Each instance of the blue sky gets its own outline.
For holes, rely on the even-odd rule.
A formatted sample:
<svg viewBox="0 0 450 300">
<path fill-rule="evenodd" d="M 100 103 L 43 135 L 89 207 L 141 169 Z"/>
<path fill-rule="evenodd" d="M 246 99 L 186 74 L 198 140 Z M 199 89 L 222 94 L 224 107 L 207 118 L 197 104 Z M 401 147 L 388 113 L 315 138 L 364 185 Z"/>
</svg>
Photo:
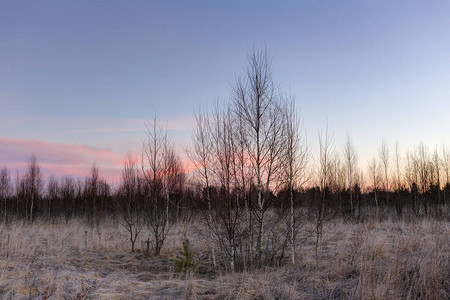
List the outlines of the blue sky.
<svg viewBox="0 0 450 300">
<path fill-rule="evenodd" d="M 422 141 L 432 148 L 448 141 L 450 124 L 450 2 L 444 1 L 291 1 L 141 1 L 1 1 L 0 6 L 0 165 L 6 164 L 13 170 L 33 152 L 48 162 L 48 170 L 57 172 L 60 162 L 56 162 L 39 147 L 34 148 L 35 142 L 44 142 L 49 147 L 59 148 L 63 145 L 84 146 L 119 155 L 138 151 L 145 134 L 144 122 L 157 114 L 160 119 L 168 121 L 171 134 L 181 148 L 188 147 L 195 109 L 218 99 L 227 100 L 231 84 L 246 66 L 246 57 L 253 47 L 266 46 L 273 63 L 273 76 L 283 90 L 294 94 L 304 117 L 304 126 L 314 155 L 318 129 L 324 128 L 327 119 L 338 150 L 342 148 L 345 135 L 349 133 L 357 149 L 364 169 L 366 159 L 376 154 L 378 146 L 384 139 L 392 149 L 397 140 L 403 152 Z M 86 173 L 94 160 L 112 172 L 118 159 L 99 161 L 99 157 L 86 155 L 84 161 Z"/>
</svg>

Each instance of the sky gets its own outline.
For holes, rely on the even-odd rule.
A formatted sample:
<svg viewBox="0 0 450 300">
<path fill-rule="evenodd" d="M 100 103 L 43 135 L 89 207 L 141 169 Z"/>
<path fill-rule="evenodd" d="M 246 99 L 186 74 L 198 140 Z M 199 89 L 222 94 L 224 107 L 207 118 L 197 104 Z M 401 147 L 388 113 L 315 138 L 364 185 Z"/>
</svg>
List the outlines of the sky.
<svg viewBox="0 0 450 300">
<path fill-rule="evenodd" d="M 86 176 L 94 162 L 99 166 L 101 175 L 111 181 L 118 180 L 126 153 L 138 153 L 145 138 L 145 124 L 155 116 L 168 124 L 168 130 L 185 162 L 184 149 L 189 147 L 192 130 L 195 126 L 194 113 L 200 106 L 210 106 L 218 99 L 226 101 L 229 97 L 232 83 L 245 70 L 248 54 L 253 48 L 266 47 L 272 62 L 273 78 L 282 90 L 295 96 L 297 106 L 303 115 L 304 129 L 313 157 L 317 154 L 318 130 L 324 130 L 327 123 L 337 150 L 341 151 L 347 134 L 351 137 L 363 168 L 384 140 L 392 150 L 397 141 L 403 153 L 423 141 L 429 148 L 440 147 L 449 140 L 450 116 L 450 1 L 252 1 L 0 1 L 0 165 L 5 165 L 11 170 L 23 171 L 31 154 L 36 154 L 45 175 L 59 175 Z"/>
</svg>

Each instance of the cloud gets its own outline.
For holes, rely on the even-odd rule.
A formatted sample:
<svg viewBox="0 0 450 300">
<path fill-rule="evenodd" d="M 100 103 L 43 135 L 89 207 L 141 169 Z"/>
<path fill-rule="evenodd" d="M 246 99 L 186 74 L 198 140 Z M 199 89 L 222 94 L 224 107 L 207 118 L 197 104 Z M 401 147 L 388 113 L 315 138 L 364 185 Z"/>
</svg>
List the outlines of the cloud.
<svg viewBox="0 0 450 300">
<path fill-rule="evenodd" d="M 75 145 L 60 143 L 55 143 L 38 140 L 32 140 L 12 138 L 0 137 L 0 164 L 6 164 L 10 170 L 15 170 L 24 171 L 31 154 L 35 154 L 42 169 L 45 175 L 53 174 L 58 176 L 69 175 L 80 177 L 87 176 L 93 163 L 98 164 L 102 177 L 111 182 L 115 182 L 120 179 L 120 173 L 125 158 L 125 154 L 83 145 Z"/>
</svg>

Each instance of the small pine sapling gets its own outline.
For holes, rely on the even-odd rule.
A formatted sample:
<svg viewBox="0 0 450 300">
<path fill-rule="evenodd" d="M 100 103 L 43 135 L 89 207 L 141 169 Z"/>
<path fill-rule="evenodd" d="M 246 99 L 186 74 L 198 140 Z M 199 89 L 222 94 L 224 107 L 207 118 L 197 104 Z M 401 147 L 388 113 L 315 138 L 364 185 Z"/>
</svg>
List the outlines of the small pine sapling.
<svg viewBox="0 0 450 300">
<path fill-rule="evenodd" d="M 188 239 L 186 239 L 183 243 L 183 249 L 179 254 L 177 258 L 171 259 L 171 260 L 175 267 L 175 271 L 179 274 L 184 274 L 189 275 L 196 272 L 195 271 L 197 266 L 197 263 L 195 259 L 195 254 L 190 248 Z"/>
</svg>

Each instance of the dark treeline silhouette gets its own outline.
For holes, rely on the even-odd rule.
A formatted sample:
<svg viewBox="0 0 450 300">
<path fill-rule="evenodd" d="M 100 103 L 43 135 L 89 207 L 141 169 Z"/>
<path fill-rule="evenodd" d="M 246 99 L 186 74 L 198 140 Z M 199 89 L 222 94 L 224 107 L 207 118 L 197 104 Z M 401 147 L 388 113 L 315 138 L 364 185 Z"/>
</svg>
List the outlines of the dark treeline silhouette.
<svg viewBox="0 0 450 300">
<path fill-rule="evenodd" d="M 398 219 L 416 217 L 442 217 L 450 198 L 450 186 L 449 179 L 450 157 L 445 147 L 430 154 L 425 145 L 421 144 L 402 156 L 396 144 L 394 157 L 390 157 L 387 145 L 383 142 L 378 151 L 378 156 L 369 161 L 366 171 L 358 166 L 357 155 L 349 136 L 341 153 L 337 150 L 327 125 L 325 132 L 319 131 L 319 152 L 314 164 L 302 130 L 302 118 L 296 111 L 293 97 L 280 93 L 271 76 L 270 64 L 265 50 L 254 50 L 249 56 L 249 65 L 244 75 L 232 85 L 231 102 L 216 103 L 211 111 L 201 111 L 196 116 L 197 125 L 193 135 L 193 147 L 187 152 L 196 169 L 186 175 L 180 159 L 167 133 L 167 128 L 155 118 L 147 127 L 147 135 L 140 154 L 135 158 L 128 156 L 125 161 L 120 184 L 114 189 L 102 178 L 100 168 L 94 164 L 88 176 L 83 180 L 70 177 L 49 177 L 44 181 L 37 156 L 31 155 L 26 172 L 14 175 L 5 166 L 0 169 L 0 214 L 4 223 L 19 219 L 31 223 L 37 218 L 48 220 L 83 218 L 92 226 L 99 226 L 101 219 L 112 216 L 128 232 L 132 252 L 144 226 L 150 231 L 146 250 L 158 255 L 172 225 L 188 220 L 193 214 L 207 226 L 210 245 L 211 265 L 233 271 L 274 264 L 287 257 L 295 264 L 297 239 L 303 223 L 308 222 L 315 225 L 316 252 L 320 250 L 324 222 L 338 216 L 357 222 L 371 217 L 384 218 L 387 211 L 392 210 Z"/>
<path fill-rule="evenodd" d="M 36 218 L 47 219 L 58 218 L 85 217 L 90 220 L 119 213 L 128 209 L 127 205 L 142 212 L 147 209 L 154 192 L 153 188 L 142 176 L 137 176 L 131 188 L 128 182 L 123 182 L 114 191 L 105 180 L 98 178 L 99 167 L 93 166 L 91 176 L 83 180 L 73 178 L 68 176 L 60 177 L 50 176 L 45 183 L 42 178 L 35 179 L 35 187 L 28 173 L 13 179 L 7 167 L 2 167 L 0 171 L 0 183 L 1 217 L 3 221 L 11 219 L 22 219 L 30 221 Z M 387 207 L 393 209 L 400 218 L 405 212 L 418 216 L 440 216 L 444 206 L 448 204 L 450 199 L 450 183 L 439 186 L 434 182 L 430 181 L 425 187 L 413 182 L 410 187 L 402 186 L 398 189 L 391 190 L 387 192 L 380 188 L 363 192 L 358 183 L 352 187 L 353 211 L 350 205 L 349 189 L 343 185 L 339 187 L 333 187 L 326 186 L 323 192 L 319 185 L 293 190 L 294 205 L 312 210 L 319 201 L 322 194 L 326 194 L 325 206 L 337 214 L 358 219 L 363 218 L 364 208 L 371 207 Z M 211 201 L 216 201 L 223 197 L 227 197 L 223 186 L 210 186 L 208 192 L 204 186 L 186 183 L 181 172 L 180 178 L 169 204 L 169 214 L 181 218 L 184 210 L 207 210 L 209 205 L 206 194 L 210 194 Z M 290 191 L 286 188 L 278 191 L 276 195 L 272 193 L 267 197 L 271 207 L 288 208 L 290 204 Z M 246 191 L 232 190 L 230 197 L 237 197 L 237 193 L 244 193 L 251 203 L 257 196 L 257 189 L 256 185 L 250 185 Z M 237 203 L 231 202 L 231 208 L 235 207 Z M 374 202 L 376 196 L 378 204 Z M 161 204 L 165 210 L 165 204 Z M 37 163 L 35 167 L 40 168 Z"/>
</svg>

